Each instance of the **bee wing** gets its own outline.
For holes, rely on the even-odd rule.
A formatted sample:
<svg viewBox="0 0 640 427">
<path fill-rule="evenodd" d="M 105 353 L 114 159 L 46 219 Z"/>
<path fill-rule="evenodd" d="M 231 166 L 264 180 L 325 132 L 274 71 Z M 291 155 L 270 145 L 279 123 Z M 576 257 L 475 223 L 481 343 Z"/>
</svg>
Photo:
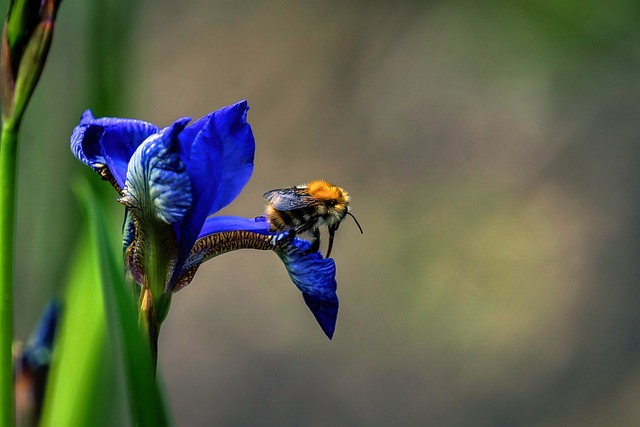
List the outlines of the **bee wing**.
<svg viewBox="0 0 640 427">
<path fill-rule="evenodd" d="M 266 192 L 263 196 L 275 209 L 282 211 L 289 211 L 304 208 L 310 206 L 314 200 L 306 191 L 306 189 L 294 188 L 277 189 Z"/>
</svg>

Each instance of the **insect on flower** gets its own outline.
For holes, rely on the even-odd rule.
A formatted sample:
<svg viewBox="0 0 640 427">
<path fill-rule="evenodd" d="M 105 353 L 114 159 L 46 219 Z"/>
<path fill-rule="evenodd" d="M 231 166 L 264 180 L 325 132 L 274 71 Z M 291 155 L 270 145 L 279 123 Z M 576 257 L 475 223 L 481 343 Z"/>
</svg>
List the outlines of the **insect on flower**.
<svg viewBox="0 0 640 427">
<path fill-rule="evenodd" d="M 320 227 L 327 226 L 329 234 L 329 241 L 326 258 L 330 256 L 333 244 L 334 236 L 342 220 L 348 215 L 353 218 L 361 233 L 363 233 L 362 229 L 354 215 L 349 212 L 350 197 L 344 189 L 323 180 L 315 180 L 305 184 L 288 188 L 270 190 L 264 194 L 264 198 L 269 203 L 266 208 L 266 215 L 269 222 L 271 231 L 277 231 L 290 230 L 291 235 L 307 233 L 313 237 L 311 251 L 317 251 L 320 244 Z"/>
</svg>

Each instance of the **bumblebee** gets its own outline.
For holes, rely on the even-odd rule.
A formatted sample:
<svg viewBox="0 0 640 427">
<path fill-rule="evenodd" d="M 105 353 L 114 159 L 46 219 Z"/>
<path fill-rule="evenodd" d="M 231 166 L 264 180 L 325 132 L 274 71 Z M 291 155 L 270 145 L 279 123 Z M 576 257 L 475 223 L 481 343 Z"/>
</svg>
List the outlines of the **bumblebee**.
<svg viewBox="0 0 640 427">
<path fill-rule="evenodd" d="M 270 190 L 263 195 L 268 204 L 266 210 L 266 215 L 270 225 L 270 231 L 280 231 L 289 230 L 291 238 L 297 234 L 308 234 L 313 237 L 311 251 L 318 251 L 320 243 L 320 229 L 323 225 L 328 227 L 329 241 L 326 257 L 328 258 L 331 252 L 335 233 L 343 219 L 348 215 L 353 218 L 361 233 L 363 232 L 356 218 L 349 211 L 350 198 L 347 192 L 339 187 L 322 180 L 315 180 L 306 184 L 294 187 Z"/>
</svg>

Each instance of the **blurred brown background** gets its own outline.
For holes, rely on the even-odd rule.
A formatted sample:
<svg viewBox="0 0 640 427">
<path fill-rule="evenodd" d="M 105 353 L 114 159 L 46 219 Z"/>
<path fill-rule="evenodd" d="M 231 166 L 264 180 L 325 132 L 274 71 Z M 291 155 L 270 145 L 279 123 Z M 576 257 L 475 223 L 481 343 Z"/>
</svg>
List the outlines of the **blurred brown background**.
<svg viewBox="0 0 640 427">
<path fill-rule="evenodd" d="M 228 254 L 205 264 L 189 287 L 177 294 L 161 335 L 160 368 L 176 426 L 633 426 L 640 420 L 640 282 L 638 262 L 640 251 L 640 4 L 630 0 L 609 4 L 593 1 L 424 1 L 404 2 L 364 1 L 147 1 L 122 7 L 69 0 L 63 1 L 50 59 L 24 124 L 19 195 L 17 334 L 26 336 L 45 301 L 61 290 L 80 219 L 69 184 L 85 172 L 68 149 L 68 136 L 85 107 L 100 115 L 134 116 L 163 126 L 184 115 L 197 117 L 246 97 L 250 103 L 249 119 L 257 141 L 255 173 L 241 196 L 221 213 L 253 217 L 263 211 L 263 191 L 323 177 L 347 188 L 365 235 L 348 219 L 338 233 L 333 255 L 337 264 L 341 306 L 335 338 L 327 341 L 275 255 L 248 251 Z M 120 222 L 121 209 L 114 200 L 113 214 Z"/>
</svg>

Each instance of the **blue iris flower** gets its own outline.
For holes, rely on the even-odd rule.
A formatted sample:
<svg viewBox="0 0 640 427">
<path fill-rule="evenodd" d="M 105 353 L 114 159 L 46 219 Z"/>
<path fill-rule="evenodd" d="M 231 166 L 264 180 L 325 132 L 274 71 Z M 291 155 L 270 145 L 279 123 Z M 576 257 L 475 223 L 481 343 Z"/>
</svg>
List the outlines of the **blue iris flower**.
<svg viewBox="0 0 640 427">
<path fill-rule="evenodd" d="M 164 129 L 143 121 L 119 118 L 94 118 L 90 110 L 86 111 L 71 136 L 71 148 L 75 156 L 110 182 L 120 195 L 118 201 L 126 207 L 123 234 L 124 259 L 128 274 L 139 286 L 143 294 L 140 300 L 145 300 L 145 292 L 149 293 L 146 304 L 151 304 L 153 315 L 161 323 L 168 309 L 171 295 L 189 284 L 202 262 L 229 251 L 248 248 L 274 251 L 283 262 L 293 282 L 302 293 L 304 300 L 327 336 L 331 338 L 334 332 L 338 308 L 334 260 L 323 258 L 320 252 L 312 251 L 309 242 L 284 232 L 271 233 L 265 217 L 251 218 L 212 216 L 236 198 L 252 174 L 255 144 L 251 128 L 246 119 L 248 106 L 245 100 L 213 112 L 188 125 L 190 118 L 180 118 Z"/>
</svg>

